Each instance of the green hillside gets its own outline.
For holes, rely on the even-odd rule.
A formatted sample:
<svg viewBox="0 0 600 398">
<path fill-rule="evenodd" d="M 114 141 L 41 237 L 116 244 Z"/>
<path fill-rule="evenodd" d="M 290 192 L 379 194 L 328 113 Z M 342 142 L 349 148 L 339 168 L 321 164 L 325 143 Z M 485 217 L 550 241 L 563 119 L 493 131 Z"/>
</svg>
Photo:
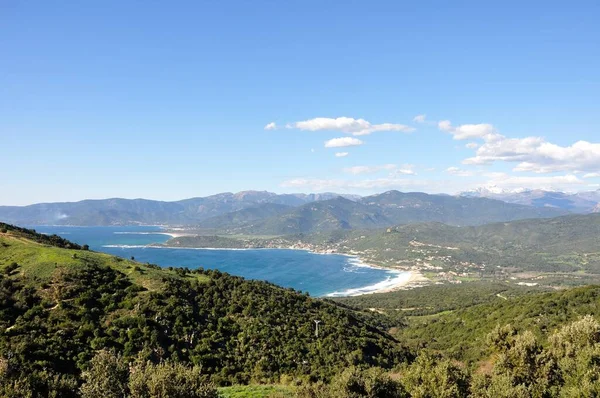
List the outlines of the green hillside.
<svg viewBox="0 0 600 398">
<path fill-rule="evenodd" d="M 321 300 L 264 282 L 246 280 L 216 271 L 167 269 L 90 251 L 61 238 L 0 224 L 0 397 L 162 398 L 171 397 L 210 398 L 222 397 L 375 398 L 434 397 L 554 397 L 597 396 L 600 391 L 600 324 L 591 316 L 600 317 L 600 286 L 540 293 L 536 289 L 503 283 L 470 283 L 434 286 L 408 291 L 335 300 Z M 321 320 L 319 335 L 315 335 L 314 320 Z"/>
<path fill-rule="evenodd" d="M 389 368 L 405 360 L 408 354 L 392 337 L 363 322 L 350 311 L 320 300 L 263 282 L 249 281 L 216 271 L 168 269 L 80 249 L 67 249 L 58 246 L 73 245 L 63 240 L 59 242 L 41 235 L 0 225 L 0 300 L 3 304 L 0 315 L 0 362 L 7 367 L 9 380 L 23 380 L 41 391 L 55 388 L 61 391 L 60 396 L 70 396 L 68 384 L 81 383 L 82 371 L 88 368 L 91 358 L 102 349 L 114 350 L 128 360 L 165 361 L 200 366 L 206 379 L 218 385 L 274 382 L 284 377 L 301 380 L 327 380 L 341 368 L 354 364 L 375 365 Z M 321 320 L 320 335 L 315 337 L 314 319 Z"/>
<path fill-rule="evenodd" d="M 398 331 L 396 337 L 413 347 L 425 347 L 440 352 L 451 358 L 468 362 L 473 361 L 477 362 L 487 358 L 489 354 L 485 337 L 497 327 L 510 324 L 519 331 L 532 331 L 543 343 L 547 342 L 548 336 L 560 327 L 585 315 L 592 315 L 598 319 L 600 318 L 600 286 L 589 286 L 556 292 L 532 294 L 495 300 L 491 302 L 453 311 L 444 311 L 435 315 L 411 317 L 408 322 L 409 326 Z"/>
</svg>

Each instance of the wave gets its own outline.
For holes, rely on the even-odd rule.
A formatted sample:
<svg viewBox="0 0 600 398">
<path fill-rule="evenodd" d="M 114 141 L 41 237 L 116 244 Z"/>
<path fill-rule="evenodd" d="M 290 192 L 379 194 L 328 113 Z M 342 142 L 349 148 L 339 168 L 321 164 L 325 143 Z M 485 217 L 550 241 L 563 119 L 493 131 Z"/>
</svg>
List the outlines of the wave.
<svg viewBox="0 0 600 398">
<path fill-rule="evenodd" d="M 104 245 L 101 247 L 110 248 L 121 248 L 125 249 L 136 248 L 148 248 L 153 246 L 141 245 L 133 245 L 115 244 L 111 244 L 109 245 Z"/>
<path fill-rule="evenodd" d="M 165 246 L 141 245 L 110 244 L 108 245 L 104 245 L 101 247 L 110 248 L 137 248 L 160 249 L 164 249 L 187 250 L 197 250 L 220 251 L 242 251 L 275 250 L 279 249 L 261 248 L 201 248 L 187 247 Z"/>
<path fill-rule="evenodd" d="M 115 231 L 117 232 L 113 232 L 113 234 L 124 235 L 154 235 L 158 234 L 163 235 L 172 235 L 169 233 L 157 231 L 155 232 L 125 232 Z"/>
<path fill-rule="evenodd" d="M 324 295 L 327 297 L 336 297 L 355 296 L 372 293 L 382 290 L 389 289 L 407 283 L 411 277 L 411 272 L 399 271 L 390 271 L 388 272 L 397 275 L 395 276 L 389 276 L 384 280 L 374 284 L 357 288 L 352 288 L 342 291 L 337 291 Z"/>
<path fill-rule="evenodd" d="M 364 274 L 367 272 L 362 272 L 356 269 L 358 267 L 342 267 L 343 271 L 349 273 Z"/>
</svg>

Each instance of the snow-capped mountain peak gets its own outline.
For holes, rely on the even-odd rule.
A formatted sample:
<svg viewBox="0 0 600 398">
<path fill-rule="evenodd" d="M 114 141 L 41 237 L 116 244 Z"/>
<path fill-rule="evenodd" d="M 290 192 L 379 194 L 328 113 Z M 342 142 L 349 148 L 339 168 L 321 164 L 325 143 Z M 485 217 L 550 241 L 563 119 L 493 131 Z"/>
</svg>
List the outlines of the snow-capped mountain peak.
<svg viewBox="0 0 600 398">
<path fill-rule="evenodd" d="M 527 188 L 516 188 L 512 189 L 502 188 L 495 185 L 488 185 L 460 193 L 460 196 L 481 197 L 488 197 L 496 195 L 502 195 L 517 194 L 521 193 L 530 192 L 531 190 Z"/>
</svg>

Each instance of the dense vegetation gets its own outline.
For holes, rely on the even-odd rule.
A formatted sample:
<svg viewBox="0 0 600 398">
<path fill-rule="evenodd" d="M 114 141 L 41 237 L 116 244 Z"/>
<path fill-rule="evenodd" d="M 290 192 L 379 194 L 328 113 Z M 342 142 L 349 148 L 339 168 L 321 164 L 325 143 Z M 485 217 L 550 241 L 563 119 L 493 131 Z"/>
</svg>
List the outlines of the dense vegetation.
<svg viewBox="0 0 600 398">
<path fill-rule="evenodd" d="M 305 381 L 327 380 L 343 367 L 351 365 L 364 365 L 390 368 L 406 360 L 409 355 L 392 337 L 363 322 L 350 311 L 327 302 L 317 300 L 289 289 L 283 289 L 264 282 L 248 281 L 216 271 L 160 270 L 153 266 L 140 264 L 89 251 L 83 256 L 77 255 L 80 251 L 54 248 L 24 240 L 9 231 L 0 235 L 2 246 L 0 253 L 0 300 L 2 304 L 0 317 L 0 361 L 6 369 L 2 375 L 4 385 L 43 391 L 58 391 L 60 396 L 72 396 L 72 386 L 80 384 L 97 350 L 114 350 L 127 361 L 171 362 L 198 366 L 206 379 L 217 385 L 278 382 L 282 379 Z M 48 254 L 57 260 L 50 270 L 37 267 L 24 259 Z M 319 336 L 315 336 L 314 322 L 321 320 Z M 55 257 L 53 250 L 59 250 L 65 257 Z M 20 253 L 23 261 L 15 261 L 15 253 Z M 61 264 L 61 258 L 71 261 L 67 266 Z"/>
<path fill-rule="evenodd" d="M 446 284 L 425 286 L 417 289 L 403 290 L 385 293 L 379 293 L 349 297 L 333 298 L 335 302 L 363 310 L 388 314 L 394 314 L 399 312 L 405 316 L 418 316 L 436 314 L 443 312 L 466 308 L 480 304 L 507 300 L 533 292 L 540 292 L 541 288 L 522 286 L 500 282 L 484 282 L 476 281 L 462 284 Z"/>
<path fill-rule="evenodd" d="M 216 271 L 164 269 L 85 250 L 68 249 L 70 242 L 5 225 L 0 235 L 0 397 L 162 398 L 171 397 L 208 398 L 225 397 L 372 398 L 421 397 L 591 397 L 600 395 L 600 324 L 600 286 L 546 292 L 504 283 L 474 283 L 434 286 L 408 291 L 333 300 L 320 300 L 264 282 L 248 281 Z M 322 321 L 318 338 L 315 334 L 314 322 Z M 238 385 L 222 390 L 217 386 Z"/>
<path fill-rule="evenodd" d="M 444 354 L 449 357 L 473 365 L 487 356 L 484 343 L 486 335 L 499 325 L 512 324 L 515 329 L 521 331 L 530 330 L 542 343 L 546 341 L 549 334 L 562 325 L 575 320 L 584 315 L 593 315 L 600 318 L 600 286 L 590 286 L 555 292 L 529 294 L 506 300 L 500 299 L 496 301 L 436 315 L 410 318 L 409 327 L 397 331 L 396 337 L 411 347 L 426 347 Z"/>
</svg>

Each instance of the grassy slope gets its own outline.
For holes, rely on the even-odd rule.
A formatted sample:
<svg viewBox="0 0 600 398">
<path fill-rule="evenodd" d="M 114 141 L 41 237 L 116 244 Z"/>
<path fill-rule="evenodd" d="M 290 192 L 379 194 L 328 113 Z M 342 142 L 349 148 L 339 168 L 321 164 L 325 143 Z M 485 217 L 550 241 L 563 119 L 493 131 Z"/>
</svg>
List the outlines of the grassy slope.
<svg viewBox="0 0 600 398">
<path fill-rule="evenodd" d="M 86 264 L 104 264 L 127 275 L 133 283 L 140 285 L 149 290 L 156 290 L 160 288 L 162 276 L 166 274 L 176 276 L 176 272 L 163 269 L 156 269 L 148 265 L 106 254 L 89 251 L 59 248 L 29 240 L 18 234 L 10 231 L 6 233 L 0 233 L 0 267 L 8 265 L 14 262 L 20 265 L 20 271 L 25 277 L 38 279 L 42 281 L 49 280 L 57 268 L 69 267 L 67 268 L 82 267 Z M 193 276 L 202 280 L 209 280 L 206 276 L 197 275 Z"/>
<path fill-rule="evenodd" d="M 249 386 L 240 386 L 224 387 L 219 389 L 220 396 L 224 398 L 266 398 L 275 394 L 279 397 L 285 397 L 289 396 L 293 398 L 295 389 L 293 387 L 280 385 L 251 385 Z"/>
</svg>

